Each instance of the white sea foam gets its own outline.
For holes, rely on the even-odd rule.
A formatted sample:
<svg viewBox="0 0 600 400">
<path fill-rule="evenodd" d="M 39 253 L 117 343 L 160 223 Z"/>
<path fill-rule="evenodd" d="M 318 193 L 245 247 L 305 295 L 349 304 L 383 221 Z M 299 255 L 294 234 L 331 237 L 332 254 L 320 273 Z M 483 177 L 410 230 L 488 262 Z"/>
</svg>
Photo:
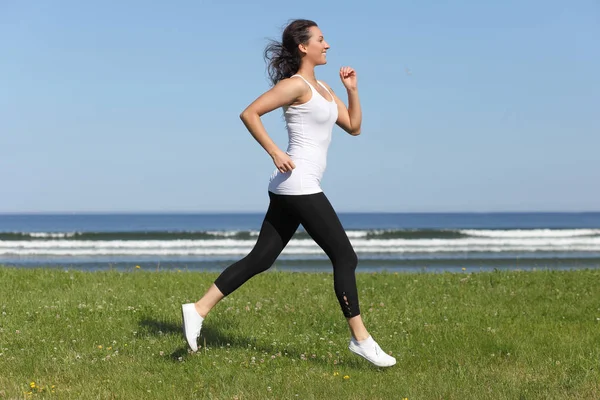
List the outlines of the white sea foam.
<svg viewBox="0 0 600 400">
<path fill-rule="evenodd" d="M 454 231 L 473 237 L 498 238 L 563 238 L 593 236 L 600 236 L 600 229 L 524 229 L 502 230 L 480 229 L 463 229 Z M 23 233 L 23 235 L 38 239 L 67 239 L 83 234 L 79 232 L 32 232 L 30 233 Z M 346 233 L 348 237 L 352 239 L 365 238 L 370 235 L 376 236 L 399 231 L 394 229 L 380 230 L 347 230 Z M 225 231 L 209 231 L 204 232 L 217 238 L 229 238 L 234 237 L 244 232 L 248 233 L 250 237 L 257 237 L 260 231 L 254 230 L 249 231 L 231 230 Z"/>
<path fill-rule="evenodd" d="M 0 249 L 0 255 L 7 256 L 179 256 L 246 255 L 252 248 L 214 248 L 162 249 L 158 248 L 146 249 L 118 249 L 46 249 L 42 251 L 38 249 Z M 395 248 L 391 247 L 378 248 L 370 247 L 365 248 L 358 246 L 354 248 L 357 253 L 369 254 L 378 253 L 382 254 L 431 253 L 483 252 L 488 253 L 511 252 L 551 252 L 564 251 L 568 249 L 558 249 L 553 246 L 541 246 L 528 248 L 520 247 L 493 246 L 482 248 L 475 248 L 467 246 L 458 246 L 451 248 L 434 246 L 426 249 L 410 247 Z M 313 255 L 318 254 L 325 255 L 319 247 L 306 248 L 287 247 L 281 254 L 286 255 Z M 582 252 L 599 252 L 600 248 L 595 246 L 572 246 L 567 250 Z"/>
<path fill-rule="evenodd" d="M 68 238 L 73 237 L 78 233 L 72 232 L 66 233 L 62 233 L 56 232 L 58 233 L 50 232 L 31 232 L 33 233 L 28 233 L 27 235 L 34 238 Z"/>
<path fill-rule="evenodd" d="M 214 236 L 229 237 L 235 236 L 236 235 L 240 233 L 240 231 L 207 231 L 206 233 Z"/>
<path fill-rule="evenodd" d="M 192 240 L 186 239 L 184 240 L 101 240 L 97 241 L 57 240 L 33 241 L 0 241 L 0 249 L 7 248 L 38 249 L 76 249 L 80 248 L 107 249 L 149 249 L 156 248 L 167 249 L 190 248 L 231 248 L 239 246 L 253 246 L 257 240 L 237 240 L 233 239 L 209 240 Z M 294 243 L 295 246 L 314 246 L 312 239 L 294 239 L 290 243 Z"/>
<path fill-rule="evenodd" d="M 574 230 L 557 235 L 546 234 L 546 230 L 533 230 L 511 236 L 497 235 L 500 231 L 494 231 L 496 237 L 484 234 L 452 239 L 368 239 L 360 235 L 349 237 L 357 253 L 371 254 L 376 253 L 388 254 L 421 253 L 426 254 L 430 253 L 507 252 L 531 253 L 538 252 L 600 252 L 600 235 L 593 236 L 597 230 Z M 195 240 L 85 240 L 54 239 L 44 240 L 0 241 L 0 255 L 9 256 L 147 256 L 224 255 L 237 256 L 247 254 L 255 246 L 256 238 L 245 240 L 231 239 L 224 235 L 222 239 Z M 282 254 L 306 255 L 325 254 L 312 239 L 292 239 Z"/>
<path fill-rule="evenodd" d="M 476 247 L 499 246 L 520 247 L 554 246 L 558 248 L 566 248 L 577 245 L 600 246 L 600 236 L 595 237 L 560 237 L 554 238 L 550 237 L 542 238 L 473 238 L 437 239 L 349 239 L 354 246 L 366 247 L 392 247 L 396 248 L 409 247 L 419 248 L 438 247 L 445 247 L 450 249 L 458 246 L 465 247 L 471 246 Z M 63 249 L 92 248 L 98 249 L 102 248 L 143 249 L 161 248 L 166 249 L 191 248 L 226 248 L 254 246 L 256 239 L 241 240 L 235 239 L 216 239 L 208 240 L 182 239 L 180 240 L 100 240 L 96 241 L 58 240 L 0 241 L 0 248 L 46 249 L 59 248 Z M 287 246 L 300 247 L 313 247 L 318 245 L 311 239 L 292 239 Z"/>
<path fill-rule="evenodd" d="M 369 233 L 370 232 L 375 232 L 373 231 L 356 231 L 350 230 L 345 232 L 349 238 L 359 238 L 366 237 Z"/>
<path fill-rule="evenodd" d="M 574 237 L 589 236 L 600 235 L 600 229 L 531 229 L 529 230 L 461 230 L 458 232 L 472 236 L 479 237 L 502 238 L 551 238 Z"/>
</svg>

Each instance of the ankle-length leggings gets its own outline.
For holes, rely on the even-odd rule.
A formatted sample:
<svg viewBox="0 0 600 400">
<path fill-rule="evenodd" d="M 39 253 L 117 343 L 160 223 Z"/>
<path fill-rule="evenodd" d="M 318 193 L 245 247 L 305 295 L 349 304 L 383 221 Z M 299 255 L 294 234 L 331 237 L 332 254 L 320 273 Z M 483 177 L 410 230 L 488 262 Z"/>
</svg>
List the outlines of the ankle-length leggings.
<svg viewBox="0 0 600 400">
<path fill-rule="evenodd" d="M 218 289 L 226 296 L 230 294 L 254 276 L 270 268 L 301 224 L 307 232 L 323 250 L 331 260 L 333 267 L 334 290 L 343 313 L 345 317 L 350 318 L 360 314 L 355 275 L 358 260 L 357 256 L 335 211 L 323 192 L 307 195 L 280 195 L 269 192 L 270 202 L 256 244 L 247 256 L 226 268 L 214 282 Z"/>
</svg>

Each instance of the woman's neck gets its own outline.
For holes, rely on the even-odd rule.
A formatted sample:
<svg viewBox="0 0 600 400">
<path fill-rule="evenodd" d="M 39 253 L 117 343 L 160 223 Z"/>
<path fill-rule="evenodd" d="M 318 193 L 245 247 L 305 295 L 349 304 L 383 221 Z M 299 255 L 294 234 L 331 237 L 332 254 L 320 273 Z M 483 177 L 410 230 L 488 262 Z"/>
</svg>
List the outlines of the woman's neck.
<svg viewBox="0 0 600 400">
<path fill-rule="evenodd" d="M 302 65 L 299 69 L 297 73 L 306 79 L 310 81 L 312 81 L 317 82 L 314 70 L 314 66 L 304 65 Z"/>
</svg>

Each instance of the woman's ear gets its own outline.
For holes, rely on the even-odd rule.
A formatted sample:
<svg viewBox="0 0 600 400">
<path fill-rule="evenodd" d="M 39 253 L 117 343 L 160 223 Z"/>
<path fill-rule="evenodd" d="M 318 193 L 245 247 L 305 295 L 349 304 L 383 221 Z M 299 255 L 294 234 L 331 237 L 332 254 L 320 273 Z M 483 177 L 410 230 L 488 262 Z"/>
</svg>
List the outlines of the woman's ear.
<svg viewBox="0 0 600 400">
<path fill-rule="evenodd" d="M 301 43 L 301 44 L 298 45 L 298 50 L 299 48 L 300 53 L 305 54 L 307 53 L 307 49 L 306 45 Z"/>
</svg>

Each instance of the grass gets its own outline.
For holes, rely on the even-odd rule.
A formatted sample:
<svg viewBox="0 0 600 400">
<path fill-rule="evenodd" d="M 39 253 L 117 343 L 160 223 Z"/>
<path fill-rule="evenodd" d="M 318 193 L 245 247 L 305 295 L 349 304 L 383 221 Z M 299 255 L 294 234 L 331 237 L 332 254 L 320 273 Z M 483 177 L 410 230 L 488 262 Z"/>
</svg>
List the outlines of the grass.
<svg viewBox="0 0 600 400">
<path fill-rule="evenodd" d="M 0 398 L 121 399 L 172 399 L 177 398 L 240 399 L 600 399 L 600 270 L 424 274 L 357 274 L 362 313 L 367 326 L 384 350 L 392 352 L 399 364 L 389 369 L 379 369 L 347 351 L 349 333 L 333 292 L 332 275 L 322 273 L 270 272 L 257 276 L 221 302 L 205 322 L 201 337 L 202 348 L 195 354 L 188 353 L 180 329 L 180 304 L 196 300 L 218 275 L 194 272 L 146 272 L 143 268 L 129 272 L 82 272 L 53 269 L 0 269 Z"/>
</svg>

